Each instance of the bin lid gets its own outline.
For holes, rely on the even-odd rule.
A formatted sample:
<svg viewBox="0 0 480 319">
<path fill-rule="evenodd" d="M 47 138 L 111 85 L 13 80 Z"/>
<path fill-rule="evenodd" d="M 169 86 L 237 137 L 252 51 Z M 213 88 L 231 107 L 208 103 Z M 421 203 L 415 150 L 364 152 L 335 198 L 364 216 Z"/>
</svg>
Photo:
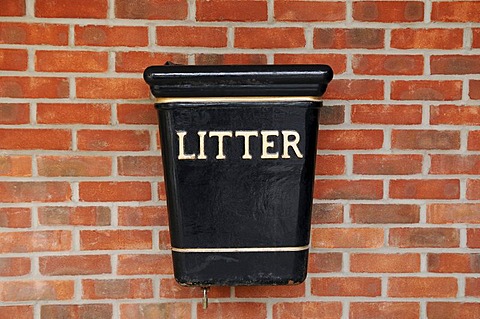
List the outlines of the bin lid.
<svg viewBox="0 0 480 319">
<path fill-rule="evenodd" d="M 319 97 L 324 93 L 333 76 L 333 71 L 329 65 L 205 65 L 193 66 L 170 64 L 159 66 L 150 66 L 144 72 L 144 79 L 150 86 L 152 94 L 157 98 L 166 97 L 187 97 L 272 96 L 312 96 Z"/>
</svg>

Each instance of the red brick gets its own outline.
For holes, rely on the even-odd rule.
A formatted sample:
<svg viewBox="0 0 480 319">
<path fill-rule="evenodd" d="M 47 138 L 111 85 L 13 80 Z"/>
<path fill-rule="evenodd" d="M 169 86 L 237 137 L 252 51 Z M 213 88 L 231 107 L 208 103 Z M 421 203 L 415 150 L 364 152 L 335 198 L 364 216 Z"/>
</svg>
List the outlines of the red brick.
<svg viewBox="0 0 480 319">
<path fill-rule="evenodd" d="M 195 65 L 230 65 L 234 64 L 249 65 L 260 65 L 267 64 L 267 57 L 263 54 L 195 54 Z"/>
<path fill-rule="evenodd" d="M 440 130 L 394 130 L 392 132 L 392 149 L 435 150 L 441 150 L 460 149 L 460 131 Z"/>
<path fill-rule="evenodd" d="M 13 125 L 20 124 L 26 124 L 30 122 L 29 104 L 23 103 L 0 103 L 0 124 L 4 125 L 15 124 Z"/>
<path fill-rule="evenodd" d="M 139 130 L 80 130 L 77 132 L 78 146 L 78 150 L 105 151 L 144 151 L 149 149 L 150 139 L 149 131 Z"/>
<path fill-rule="evenodd" d="M 430 59 L 431 74 L 476 74 L 480 73 L 480 55 L 443 55 L 441 56 L 431 56 Z"/>
<path fill-rule="evenodd" d="M 305 283 L 295 285 L 271 286 L 239 286 L 235 287 L 235 297 L 240 298 L 297 298 L 305 296 Z"/>
<path fill-rule="evenodd" d="M 144 99 L 149 97 L 149 90 L 143 79 L 125 78 L 76 78 L 76 94 L 78 98 L 97 99 Z"/>
<path fill-rule="evenodd" d="M 25 4 L 25 0 L 5 0 L 3 1 L 2 2 L 2 11 L 0 11 L 0 16 L 24 16 L 26 12 Z M 12 319 L 16 316 L 11 316 Z M 0 318 L 3 319 L 1 316 Z"/>
<path fill-rule="evenodd" d="M 423 21 L 424 13 L 424 3 L 417 1 L 355 1 L 353 4 L 353 19 L 358 21 L 371 22 L 383 22 L 387 23 L 398 22 L 419 22 Z"/>
<path fill-rule="evenodd" d="M 389 232 L 389 245 L 393 247 L 408 248 L 419 248 L 423 247 L 438 248 L 450 248 L 459 247 L 460 236 L 458 229 L 450 228 L 392 228 Z"/>
<path fill-rule="evenodd" d="M 69 150 L 71 147 L 71 132 L 67 130 L 43 129 L 25 129 L 0 129 L 0 149 L 15 150 L 33 150 L 37 149 L 44 150 Z"/>
<path fill-rule="evenodd" d="M 168 230 L 160 230 L 159 233 L 159 249 L 168 251 L 172 249 L 171 248 L 170 234 Z"/>
<path fill-rule="evenodd" d="M 163 182 L 158 182 L 158 186 L 157 193 L 160 200 L 166 201 L 166 194 L 165 183 Z"/>
<path fill-rule="evenodd" d="M 321 224 L 342 223 L 343 221 L 343 205 L 334 203 L 314 203 L 312 209 L 312 215 L 311 220 L 312 224 Z"/>
<path fill-rule="evenodd" d="M 83 51 L 35 51 L 35 71 L 52 72 L 105 72 L 108 68 L 108 52 Z"/>
<path fill-rule="evenodd" d="M 144 299 L 153 298 L 153 290 L 152 279 L 141 278 L 137 279 L 126 279 L 92 280 L 88 279 L 82 280 L 82 299 Z"/>
<path fill-rule="evenodd" d="M 267 21 L 267 1 L 265 0 L 196 0 L 196 21 L 239 21 L 243 22 L 250 21 Z"/>
<path fill-rule="evenodd" d="M 156 43 L 160 46 L 173 46 L 196 47 L 227 47 L 227 28 L 223 27 L 177 26 L 162 26 L 156 28 Z M 188 37 L 184 36 L 188 33 Z"/>
<path fill-rule="evenodd" d="M 480 254 L 472 254 L 450 253 L 442 253 L 438 254 L 432 253 L 427 254 L 428 260 L 428 271 L 438 273 L 476 273 L 480 272 Z"/>
<path fill-rule="evenodd" d="M 343 105 L 325 105 L 327 106 L 322 106 L 319 110 L 318 121 L 320 125 L 334 125 L 341 124 L 345 122 L 345 106 Z"/>
<path fill-rule="evenodd" d="M 467 193 L 466 195 L 467 199 L 476 200 L 480 199 L 480 180 L 469 179 L 468 181 L 467 179 Z"/>
<path fill-rule="evenodd" d="M 275 54 L 274 57 L 275 64 L 326 64 L 330 66 L 333 70 L 335 75 L 343 73 L 346 71 L 346 56 L 343 54 L 290 54 L 282 53 L 280 54 Z M 315 2 L 308 2 L 311 3 L 317 3 Z"/>
<path fill-rule="evenodd" d="M 148 66 L 153 65 L 163 65 L 166 61 L 170 61 L 179 64 L 187 64 L 187 56 L 183 54 L 177 53 L 166 53 L 134 51 L 129 52 L 117 52 L 115 62 L 115 70 L 118 72 L 123 72 L 142 73 Z"/>
<path fill-rule="evenodd" d="M 108 255 L 72 255 L 68 256 L 39 256 L 39 270 L 42 275 L 47 276 L 81 275 L 108 274 L 112 272 L 110 256 Z"/>
<path fill-rule="evenodd" d="M 0 43 L 9 44 L 45 45 L 67 45 L 68 43 L 69 25 L 53 24 L 28 23 L 2 22 L 0 25 Z"/>
<path fill-rule="evenodd" d="M 26 71 L 28 64 L 28 54 L 26 50 L 20 49 L 0 49 L 0 70 L 15 71 Z"/>
<path fill-rule="evenodd" d="M 427 314 L 429 319 L 448 319 L 452 318 L 459 319 L 468 319 L 473 318 L 480 317 L 480 303 L 472 302 L 474 303 L 448 302 L 427 302 Z"/>
<path fill-rule="evenodd" d="M 154 134 L 155 134 L 155 139 L 156 145 L 155 149 L 159 151 L 160 151 L 161 147 L 160 134 L 160 132 L 156 130 Z"/>
<path fill-rule="evenodd" d="M 302 318 L 331 319 L 338 319 L 342 318 L 342 306 L 340 302 L 310 302 L 304 301 L 302 302 L 283 302 L 277 303 L 273 305 L 273 319 L 295 319 Z"/>
<path fill-rule="evenodd" d="M 460 198 L 460 185 L 459 180 L 455 179 L 415 179 L 413 180 L 391 180 L 390 185 L 389 194 L 390 198 L 413 199 L 456 199 Z"/>
<path fill-rule="evenodd" d="M 314 30 L 313 45 L 315 49 L 380 49 L 384 47 L 384 30 L 380 29 L 363 28 L 343 29 L 323 29 L 316 28 Z"/>
<path fill-rule="evenodd" d="M 40 315 L 42 319 L 56 319 L 60 318 L 81 319 L 93 318 L 98 319 L 108 319 L 112 318 L 113 314 L 112 305 L 106 304 L 88 304 L 74 305 L 68 304 L 70 305 L 41 305 L 41 313 Z"/>
<path fill-rule="evenodd" d="M 71 249 L 72 243 L 72 236 L 70 231 L 56 230 L 52 231 L 42 231 L 20 232 L 0 232 L 0 252 L 5 253 L 24 253 L 35 252 L 58 251 L 66 251 Z"/>
<path fill-rule="evenodd" d="M 328 89 L 323 98 L 326 99 L 349 100 L 382 100 L 384 97 L 384 82 L 381 80 L 359 79 L 352 80 L 344 79 L 339 79 L 337 80 L 333 80 L 329 86 Z"/>
<path fill-rule="evenodd" d="M 25 306 L 0 306 L 0 319 L 13 319 L 11 318 L 20 319 L 34 319 L 33 306 L 29 306 L 23 305 Z"/>
<path fill-rule="evenodd" d="M 441 203 L 435 204 L 429 204 L 427 207 L 427 222 L 433 224 L 443 224 L 462 223 L 466 223 L 473 224 L 480 223 L 480 219 L 478 217 L 480 213 L 480 205 L 473 203 L 439 204 Z"/>
<path fill-rule="evenodd" d="M 13 228 L 27 228 L 31 227 L 31 213 L 29 208 L 23 208 L 17 207 L 13 208 L 2 207 L 0 210 L 0 227 Z"/>
<path fill-rule="evenodd" d="M 463 29 L 448 29 L 432 28 L 430 29 L 393 29 L 391 35 L 391 47 L 398 49 L 460 49 L 463 45 Z"/>
<path fill-rule="evenodd" d="M 121 304 L 120 309 L 121 319 L 153 319 L 157 318 L 174 319 L 191 319 L 191 303 L 182 303 L 178 302 L 166 303 L 164 302 L 160 303 L 156 302 L 154 303 Z"/>
<path fill-rule="evenodd" d="M 17 257 L 0 257 L 0 277 L 21 276 L 26 275 L 30 273 L 31 269 L 31 261 L 29 258 Z M 2 318 L 1 315 L 1 310 L 0 313 L 0 318 Z"/>
<path fill-rule="evenodd" d="M 26 301 L 49 300 L 70 300 L 73 298 L 74 290 L 74 281 L 60 281 L 33 280 L 31 281 L 16 281 L 0 282 L 0 301 Z"/>
<path fill-rule="evenodd" d="M 419 55 L 395 55 L 363 54 L 361 55 L 354 55 L 352 62 L 353 70 L 355 74 L 372 75 L 422 75 L 424 69 L 423 56 Z"/>
<path fill-rule="evenodd" d="M 140 254 L 118 255 L 118 266 L 117 273 L 120 275 L 136 275 L 151 274 L 160 275 L 173 274 L 172 260 L 170 254 Z"/>
<path fill-rule="evenodd" d="M 148 31 L 147 27 L 141 26 L 114 26 L 94 25 L 78 26 L 75 26 L 75 46 L 103 46 L 108 47 L 112 46 L 131 47 L 144 47 L 148 45 Z"/>
<path fill-rule="evenodd" d="M 200 304 L 197 305 L 197 318 L 200 319 L 223 318 L 234 318 L 263 319 L 267 317 L 266 303 L 244 302 L 229 302 L 227 303 L 210 303 L 208 309 L 204 310 Z"/>
<path fill-rule="evenodd" d="M 473 32 L 473 36 L 472 47 L 475 48 L 480 48 L 480 28 L 475 28 L 471 31 Z M 476 82 L 480 82 L 480 81 L 478 81 Z"/>
<path fill-rule="evenodd" d="M 69 84 L 67 78 L 49 77 L 18 77 L 13 76 L 9 77 L 0 77 L 0 97 L 21 98 L 67 98 L 69 95 Z"/>
<path fill-rule="evenodd" d="M 352 104 L 351 119 L 352 123 L 371 124 L 411 125 L 416 124 L 421 124 L 422 120 L 422 105 L 397 105 L 375 104 Z"/>
<path fill-rule="evenodd" d="M 72 176 L 110 176 L 112 171 L 112 160 L 110 157 L 88 156 L 37 156 L 38 174 L 41 176 L 57 177 Z"/>
<path fill-rule="evenodd" d="M 37 106 L 37 123 L 44 124 L 109 124 L 111 120 L 111 108 L 109 104 L 89 103 L 39 103 Z"/>
<path fill-rule="evenodd" d="M 443 101 L 460 100 L 462 97 L 462 81 L 442 81 L 420 80 L 414 80 L 404 81 L 398 80 L 391 83 L 391 98 L 394 100 L 426 100 Z"/>
<path fill-rule="evenodd" d="M 91 201 L 95 202 L 114 201 L 147 201 L 151 199 L 151 187 L 149 182 L 138 182 L 134 181 L 130 182 L 126 181 L 110 182 L 80 182 L 79 188 L 80 196 L 80 201 Z"/>
<path fill-rule="evenodd" d="M 480 248 L 480 228 L 475 228 L 471 229 L 467 229 L 467 247 L 472 248 Z"/>
<path fill-rule="evenodd" d="M 160 281 L 160 297 L 163 298 L 186 299 L 199 298 L 203 297 L 203 290 L 199 287 L 189 287 L 181 286 L 172 278 L 161 278 Z M 209 298 L 226 298 L 230 297 L 230 287 L 222 286 L 212 286 L 209 290 L 208 294 Z"/>
<path fill-rule="evenodd" d="M 168 221 L 167 206 L 142 206 L 138 207 L 118 207 L 118 224 L 124 226 L 164 226 L 168 225 Z"/>
<path fill-rule="evenodd" d="M 345 172 L 345 157 L 341 155 L 317 155 L 315 169 L 315 175 L 343 175 Z"/>
<path fill-rule="evenodd" d="M 334 277 L 330 278 L 326 278 L 311 278 L 312 294 L 316 296 L 342 296 L 347 297 L 351 296 L 360 297 L 376 297 L 381 295 L 381 278 L 363 277 Z"/>
<path fill-rule="evenodd" d="M 410 297 L 417 298 L 426 298 L 430 297 L 437 298 L 451 298 L 456 297 L 458 288 L 456 278 L 447 278 L 435 277 L 431 278 L 427 277 L 419 278 L 421 277 L 393 277 L 388 279 L 388 297 L 399 297 L 406 298 Z"/>
<path fill-rule="evenodd" d="M 466 296 L 480 297 L 480 278 L 466 278 L 466 282 L 465 293 Z M 467 317 L 470 318 L 472 317 Z"/>
<path fill-rule="evenodd" d="M 438 2 L 432 3 L 432 10 L 431 17 L 432 21 L 451 22 L 480 22 L 480 17 L 478 13 L 480 12 L 480 4 L 476 1 L 456 1 L 454 2 Z"/>
<path fill-rule="evenodd" d="M 422 172 L 423 155 L 391 154 L 386 155 L 374 154 L 355 154 L 353 157 L 353 174 L 376 175 L 399 175 L 418 174 Z"/>
<path fill-rule="evenodd" d="M 459 125 L 480 125 L 480 108 L 476 106 L 467 106 L 445 105 L 440 105 L 436 106 L 430 106 L 430 124 L 436 124 Z"/>
<path fill-rule="evenodd" d="M 480 80 L 470 80 L 469 84 L 470 88 L 469 93 L 469 97 L 472 99 L 480 99 Z"/>
<path fill-rule="evenodd" d="M 183 20 L 187 18 L 188 10 L 188 5 L 186 0 L 143 0 L 132 2 L 128 0 L 115 0 L 115 14 L 116 18 L 127 19 L 139 19 L 162 20 Z"/>
<path fill-rule="evenodd" d="M 396 224 L 405 223 L 409 224 L 414 223 L 418 223 L 420 220 L 419 213 L 420 215 L 420 208 L 418 205 L 408 204 L 352 204 L 350 210 L 350 216 L 352 223 L 367 224 L 386 224 L 391 223 Z"/>
<path fill-rule="evenodd" d="M 81 250 L 119 250 L 148 249 L 152 248 L 152 230 L 82 230 L 80 233 L 80 246 Z"/>
<path fill-rule="evenodd" d="M 234 47 L 242 49 L 262 49 L 285 48 L 300 48 L 304 47 L 306 43 L 304 31 L 302 28 L 285 27 L 281 28 L 240 27 L 235 29 L 235 40 Z M 258 39 L 262 39 L 262 41 L 258 41 Z"/>
<path fill-rule="evenodd" d="M 16 156 L 12 155 L 10 156 L 0 156 L 0 176 L 19 176 L 26 177 L 32 175 L 32 158 L 29 156 L 20 155 Z"/>
<path fill-rule="evenodd" d="M 349 319 L 369 319 L 373 318 L 378 319 L 420 319 L 420 307 L 419 303 L 409 302 L 354 302 L 350 304 L 350 308 Z"/>
<path fill-rule="evenodd" d="M 359 130 L 353 129 L 351 130 L 320 130 L 318 134 L 318 143 L 317 148 L 324 150 L 348 150 L 352 149 L 356 150 L 371 149 L 378 149 L 383 147 L 383 131 L 379 130 Z"/>
<path fill-rule="evenodd" d="M 312 247 L 317 248 L 379 248 L 384 246 L 384 234 L 383 229 L 377 228 L 312 228 Z"/>
<path fill-rule="evenodd" d="M 118 158 L 118 174 L 122 176 L 163 176 L 163 171 L 162 158 L 159 156 L 122 156 Z"/>
<path fill-rule="evenodd" d="M 468 134 L 468 139 L 467 146 L 468 150 L 480 150 L 480 131 L 469 131 Z"/>
<path fill-rule="evenodd" d="M 391 254 L 355 253 L 350 255 L 350 272 L 371 273 L 415 273 L 420 271 L 420 255 L 411 253 L 409 254 Z"/>
<path fill-rule="evenodd" d="M 69 201 L 71 198 L 71 190 L 68 182 L 55 182 L 0 182 L 0 202 L 14 203 L 25 202 L 58 202 Z"/>
<path fill-rule="evenodd" d="M 276 21 L 287 21 L 296 22 L 300 21 L 307 22 L 311 22 L 320 21 L 324 22 L 329 21 L 344 21 L 346 17 L 346 4 L 343 2 L 333 2 L 321 1 L 317 2 L 305 1 L 299 1 L 281 0 L 275 2 L 274 9 L 274 16 Z"/>
<path fill-rule="evenodd" d="M 430 155 L 431 159 L 431 163 L 430 174 L 473 174 L 477 175 L 480 174 L 480 156 L 476 155 L 456 155 L 440 154 L 438 155 Z"/>
<path fill-rule="evenodd" d="M 117 118 L 120 124 L 147 124 L 158 125 L 158 118 L 156 109 L 154 108 L 152 104 L 117 104 Z"/>
<path fill-rule="evenodd" d="M 320 273 L 337 272 L 341 272 L 342 268 L 342 253 L 335 252 L 331 253 L 310 253 L 308 261 L 308 273 Z"/>
<path fill-rule="evenodd" d="M 383 183 L 379 180 L 332 180 L 329 179 L 325 180 L 316 180 L 314 190 L 314 198 L 319 199 L 381 199 L 383 196 Z"/>
<path fill-rule="evenodd" d="M 111 224 L 111 216 L 109 207 L 99 206 L 84 206 L 68 207 L 55 206 L 51 207 L 38 207 L 38 217 L 40 225 L 62 225 L 85 226 L 107 226 Z"/>
<path fill-rule="evenodd" d="M 108 0 L 89 0 L 85 3 L 78 2 L 74 2 L 67 0 L 35 0 L 35 17 L 54 18 L 99 18 L 97 19 L 107 18 L 108 4 Z"/>
</svg>

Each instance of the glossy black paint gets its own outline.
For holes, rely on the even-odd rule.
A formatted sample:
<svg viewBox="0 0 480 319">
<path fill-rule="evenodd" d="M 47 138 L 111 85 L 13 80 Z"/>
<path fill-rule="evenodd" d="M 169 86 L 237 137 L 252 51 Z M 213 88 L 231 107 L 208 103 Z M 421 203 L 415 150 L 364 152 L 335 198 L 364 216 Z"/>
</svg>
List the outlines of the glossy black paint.
<svg viewBox="0 0 480 319">
<path fill-rule="evenodd" d="M 159 118 L 172 248 L 251 248 L 300 247 L 309 245 L 312 199 L 320 102 L 303 101 L 289 102 L 238 102 L 234 103 L 201 101 L 161 103 L 156 104 Z M 243 96 L 268 95 L 289 96 L 302 95 L 317 96 L 323 93 L 333 74 L 328 66 L 227 66 L 205 67 L 181 66 L 149 67 L 145 72 L 145 78 L 156 97 L 188 96 Z M 175 278 L 181 284 L 199 286 L 222 285 L 269 285 L 301 283 L 306 277 L 308 250 L 294 251 L 250 252 L 173 252 Z M 205 159 L 179 160 L 179 131 L 186 131 L 184 151 L 190 154 L 200 154 L 198 131 L 265 131 L 269 130 L 289 130 L 298 132 L 301 137 L 298 146 L 302 155 L 301 159 L 290 151 L 290 158 L 261 159 L 262 138 L 252 138 L 250 145 L 252 159 L 243 159 L 244 141 L 240 138 L 224 138 L 225 159 L 215 159 L 218 152 L 218 141 L 214 138 L 205 139 Z M 282 153 L 283 143 L 280 137 L 268 151 Z"/>
<path fill-rule="evenodd" d="M 249 66 L 241 65 L 197 66 L 168 65 L 164 66 L 151 66 L 144 71 L 144 79 L 150 86 L 154 97 L 173 97 L 236 96 L 322 96 L 333 76 L 333 70 L 328 65 L 267 65 Z"/>
<path fill-rule="evenodd" d="M 307 271 L 308 249 L 300 252 L 267 252 L 235 253 L 179 253 L 173 252 L 175 278 L 180 284 L 190 286 L 198 286 L 202 287 L 218 285 L 226 286 L 249 285 L 279 285 L 298 284 L 305 280 Z"/>
</svg>

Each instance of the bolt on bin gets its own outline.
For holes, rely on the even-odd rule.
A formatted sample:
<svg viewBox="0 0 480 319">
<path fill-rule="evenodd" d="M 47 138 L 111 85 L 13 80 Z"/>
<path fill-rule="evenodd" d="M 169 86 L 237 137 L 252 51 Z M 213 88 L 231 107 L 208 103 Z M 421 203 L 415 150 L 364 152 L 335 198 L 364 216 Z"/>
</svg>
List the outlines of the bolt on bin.
<svg viewBox="0 0 480 319">
<path fill-rule="evenodd" d="M 181 285 L 207 287 L 217 285 L 280 285 L 302 283 L 306 278 L 310 232 L 318 125 L 318 111 L 322 104 L 320 100 L 333 76 L 333 70 L 327 65 L 190 66 L 169 64 L 148 67 L 143 74 L 156 100 L 155 105 L 158 112 L 174 271 L 175 278 Z"/>
</svg>

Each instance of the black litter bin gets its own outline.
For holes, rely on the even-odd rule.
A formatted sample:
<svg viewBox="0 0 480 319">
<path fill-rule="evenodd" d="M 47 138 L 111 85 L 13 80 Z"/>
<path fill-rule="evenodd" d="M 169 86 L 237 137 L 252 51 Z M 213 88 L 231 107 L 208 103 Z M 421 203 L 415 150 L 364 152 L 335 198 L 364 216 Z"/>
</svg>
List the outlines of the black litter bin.
<svg viewBox="0 0 480 319">
<path fill-rule="evenodd" d="M 159 120 L 175 278 L 180 284 L 205 287 L 213 285 L 273 285 L 301 283 L 306 275 L 318 124 L 318 109 L 322 104 L 319 100 L 333 76 L 332 68 L 322 65 L 206 66 L 165 65 L 148 67 L 145 71 L 144 77 L 156 99 Z"/>
</svg>

